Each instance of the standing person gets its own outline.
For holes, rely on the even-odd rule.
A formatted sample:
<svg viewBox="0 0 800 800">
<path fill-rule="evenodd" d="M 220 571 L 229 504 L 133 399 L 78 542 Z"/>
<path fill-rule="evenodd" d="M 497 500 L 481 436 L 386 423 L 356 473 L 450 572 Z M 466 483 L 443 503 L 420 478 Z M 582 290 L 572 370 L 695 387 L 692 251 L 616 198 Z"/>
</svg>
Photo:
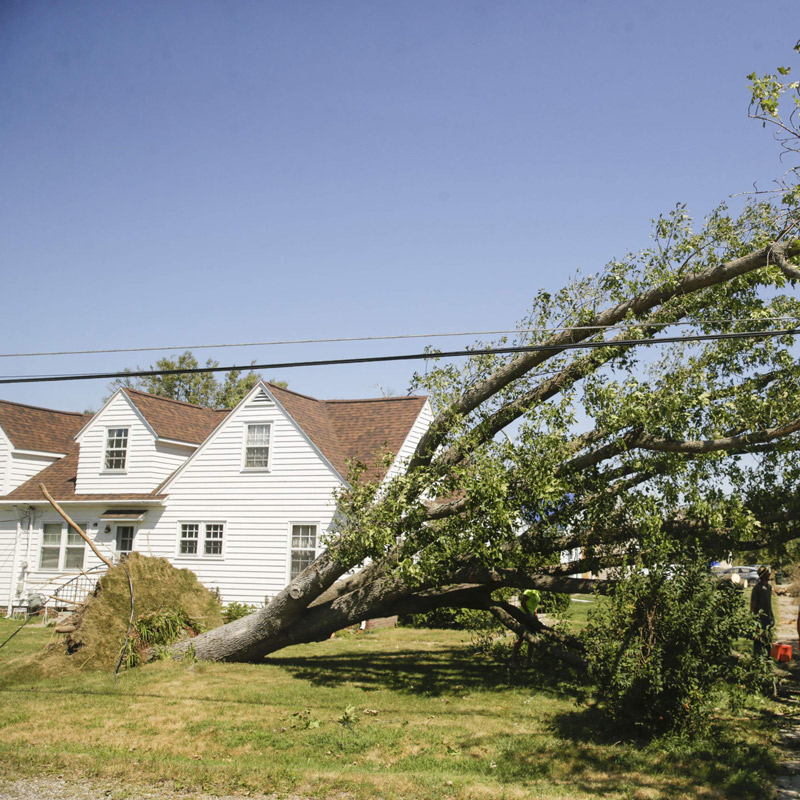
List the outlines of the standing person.
<svg viewBox="0 0 800 800">
<path fill-rule="evenodd" d="M 534 589 L 527 589 L 519 594 L 520 607 L 526 617 L 530 619 L 531 623 L 538 623 L 537 610 L 541 601 L 541 597 L 540 592 Z M 512 656 L 512 662 L 516 662 L 518 658 L 523 639 L 523 635 L 519 635 L 514 645 Z M 532 657 L 532 643 L 528 641 L 527 663 L 530 664 Z M 529 626 L 534 628 L 534 625 Z"/>
<path fill-rule="evenodd" d="M 798 640 L 798 649 L 800 649 L 800 607 L 798 610 L 797 624 Z"/>
<path fill-rule="evenodd" d="M 772 588 L 769 583 L 770 571 L 767 566 L 760 566 L 757 571 L 760 580 L 752 590 L 750 604 L 750 610 L 756 616 L 756 620 L 760 629 L 754 640 L 753 648 L 754 656 L 769 656 L 771 644 L 771 632 L 775 622 L 772 606 Z"/>
</svg>

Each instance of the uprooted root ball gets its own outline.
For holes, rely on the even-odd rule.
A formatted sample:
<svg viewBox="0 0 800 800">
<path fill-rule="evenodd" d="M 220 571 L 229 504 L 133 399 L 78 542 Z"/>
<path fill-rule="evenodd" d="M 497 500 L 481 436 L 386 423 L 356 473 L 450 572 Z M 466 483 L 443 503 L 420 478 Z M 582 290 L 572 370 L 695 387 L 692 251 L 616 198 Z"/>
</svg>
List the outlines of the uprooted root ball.
<svg viewBox="0 0 800 800">
<path fill-rule="evenodd" d="M 131 610 L 130 590 L 126 568 L 130 575 L 134 597 L 134 623 L 124 662 L 128 667 L 141 663 L 143 654 L 151 648 L 156 650 L 182 638 L 219 626 L 223 622 L 218 597 L 201 584 L 194 573 L 187 569 L 176 569 L 167 560 L 131 553 L 123 563 L 109 570 L 101 579 L 96 590 L 70 620 L 70 626 L 75 628 L 67 634 L 65 641 L 50 649 L 48 660 L 54 657 L 69 660 L 71 667 L 105 670 L 115 669 L 127 634 Z"/>
</svg>

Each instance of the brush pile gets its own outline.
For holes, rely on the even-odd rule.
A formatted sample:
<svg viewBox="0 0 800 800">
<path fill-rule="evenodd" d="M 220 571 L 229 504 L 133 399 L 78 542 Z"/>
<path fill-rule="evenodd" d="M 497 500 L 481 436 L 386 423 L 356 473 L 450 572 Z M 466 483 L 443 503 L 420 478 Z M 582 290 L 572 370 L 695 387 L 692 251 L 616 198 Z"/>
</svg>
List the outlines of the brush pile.
<svg viewBox="0 0 800 800">
<path fill-rule="evenodd" d="M 193 572 L 186 569 L 177 569 L 164 559 L 132 553 L 119 565 L 109 570 L 101 579 L 96 590 L 62 627 L 68 632 L 65 640 L 51 649 L 48 655 L 66 657 L 72 667 L 111 671 L 115 668 L 127 636 L 131 611 L 131 600 L 127 569 L 133 586 L 134 602 L 134 618 L 124 662 L 129 667 L 142 663 L 146 655 L 156 653 L 176 641 L 218 626 L 223 623 L 218 596 L 201 585 Z"/>
</svg>

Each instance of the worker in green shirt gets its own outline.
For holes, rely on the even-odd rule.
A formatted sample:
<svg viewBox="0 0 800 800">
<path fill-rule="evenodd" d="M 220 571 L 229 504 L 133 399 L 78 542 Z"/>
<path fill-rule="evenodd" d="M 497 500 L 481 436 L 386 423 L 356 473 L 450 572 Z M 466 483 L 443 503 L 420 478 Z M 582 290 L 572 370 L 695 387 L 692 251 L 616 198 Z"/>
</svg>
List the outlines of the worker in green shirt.
<svg viewBox="0 0 800 800">
<path fill-rule="evenodd" d="M 524 614 L 533 622 L 538 622 L 537 610 L 541 602 L 541 595 L 539 591 L 534 589 L 527 589 L 519 594 L 519 599 L 520 607 Z M 524 639 L 523 635 L 519 635 L 514 645 L 512 657 L 512 662 L 516 662 Z M 532 659 L 532 644 L 529 640 L 528 645 L 527 662 L 530 663 Z"/>
</svg>

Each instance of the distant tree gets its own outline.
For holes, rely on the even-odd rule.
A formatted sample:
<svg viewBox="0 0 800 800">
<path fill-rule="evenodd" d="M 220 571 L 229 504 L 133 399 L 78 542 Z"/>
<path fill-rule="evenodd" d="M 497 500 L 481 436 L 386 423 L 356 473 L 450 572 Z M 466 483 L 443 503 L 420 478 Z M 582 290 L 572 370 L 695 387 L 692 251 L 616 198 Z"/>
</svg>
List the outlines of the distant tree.
<svg viewBox="0 0 800 800">
<path fill-rule="evenodd" d="M 195 372 L 179 374 L 166 374 L 117 378 L 109 384 L 106 399 L 121 386 L 136 389 L 160 396 L 208 407 L 232 408 L 246 395 L 261 378 L 254 370 L 242 375 L 242 370 L 235 369 L 226 373 L 223 381 L 219 381 L 213 372 Z M 132 373 L 146 370 L 161 370 L 165 371 L 200 368 L 199 363 L 191 351 L 187 350 L 175 359 L 166 357 L 159 359 L 155 364 L 145 368 L 139 367 L 125 371 Z M 209 358 L 204 365 L 210 369 L 218 367 L 219 363 L 215 360 Z M 288 385 L 286 381 L 270 380 L 273 384 L 286 388 Z"/>
</svg>

